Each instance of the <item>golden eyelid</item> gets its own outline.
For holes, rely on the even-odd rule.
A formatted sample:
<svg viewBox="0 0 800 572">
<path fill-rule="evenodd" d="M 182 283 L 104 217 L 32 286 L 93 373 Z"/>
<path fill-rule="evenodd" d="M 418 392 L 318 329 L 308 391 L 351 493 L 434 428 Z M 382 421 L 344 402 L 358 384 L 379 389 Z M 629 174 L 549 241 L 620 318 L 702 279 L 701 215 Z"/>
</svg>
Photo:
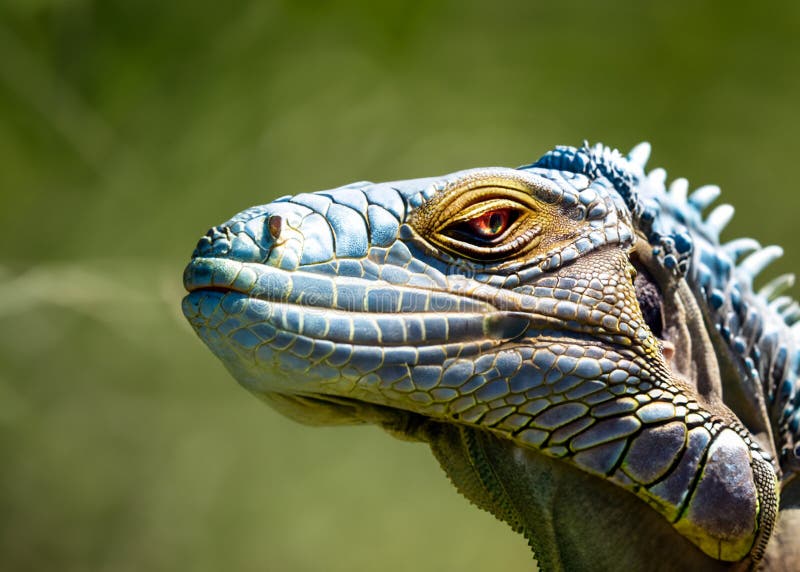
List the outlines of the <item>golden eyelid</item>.
<svg viewBox="0 0 800 572">
<path fill-rule="evenodd" d="M 413 228 L 433 245 L 458 256 L 482 262 L 498 262 L 517 256 L 537 247 L 543 238 L 543 228 L 553 220 L 552 207 L 535 198 L 525 183 L 514 179 L 485 177 L 482 181 L 468 179 L 454 185 L 417 210 L 409 221 Z"/>
</svg>

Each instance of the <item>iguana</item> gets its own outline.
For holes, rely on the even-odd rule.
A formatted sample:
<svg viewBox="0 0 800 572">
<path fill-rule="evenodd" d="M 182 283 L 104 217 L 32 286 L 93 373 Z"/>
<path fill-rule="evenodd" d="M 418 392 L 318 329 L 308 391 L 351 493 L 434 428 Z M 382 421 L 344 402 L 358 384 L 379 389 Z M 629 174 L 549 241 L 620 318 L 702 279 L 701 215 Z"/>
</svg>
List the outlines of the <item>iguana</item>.
<svg viewBox="0 0 800 572">
<path fill-rule="evenodd" d="M 476 168 L 438 177 L 383 183 L 358 182 L 331 190 L 289 196 L 243 211 L 201 238 L 184 273 L 184 313 L 199 336 L 241 384 L 285 415 L 307 424 L 371 423 L 401 438 L 426 442 L 455 486 L 467 498 L 526 536 L 542 570 L 800 570 L 800 489 L 795 478 L 800 464 L 800 394 L 798 390 L 800 306 L 784 294 L 795 278 L 786 274 L 755 290 L 753 278 L 782 251 L 745 238 L 721 244 L 718 236 L 734 213 L 730 204 L 702 213 L 720 195 L 717 186 L 704 186 L 689 194 L 687 180 L 677 178 L 667 189 L 662 168 L 645 173 L 650 146 L 640 143 L 627 156 L 602 145 L 554 148 L 532 164 L 518 168 Z"/>
</svg>

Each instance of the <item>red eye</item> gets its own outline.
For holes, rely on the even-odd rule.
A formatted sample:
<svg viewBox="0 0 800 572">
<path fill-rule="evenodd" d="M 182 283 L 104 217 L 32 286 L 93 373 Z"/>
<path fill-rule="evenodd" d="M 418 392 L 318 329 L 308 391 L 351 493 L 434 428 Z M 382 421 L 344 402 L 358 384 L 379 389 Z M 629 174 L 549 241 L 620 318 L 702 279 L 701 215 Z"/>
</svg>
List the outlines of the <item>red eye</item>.
<svg viewBox="0 0 800 572">
<path fill-rule="evenodd" d="M 467 222 L 470 229 L 474 232 L 475 236 L 485 240 L 489 240 L 497 237 L 506 231 L 511 221 L 511 214 L 509 209 L 500 209 L 487 212 Z"/>
</svg>

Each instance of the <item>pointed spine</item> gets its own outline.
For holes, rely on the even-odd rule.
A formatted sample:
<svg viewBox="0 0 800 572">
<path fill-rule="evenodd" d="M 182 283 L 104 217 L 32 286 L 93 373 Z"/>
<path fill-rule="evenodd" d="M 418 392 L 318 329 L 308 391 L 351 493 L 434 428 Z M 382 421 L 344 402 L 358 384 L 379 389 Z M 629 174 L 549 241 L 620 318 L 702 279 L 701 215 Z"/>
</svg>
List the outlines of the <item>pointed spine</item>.
<svg viewBox="0 0 800 572">
<path fill-rule="evenodd" d="M 735 239 L 723 245 L 722 250 L 732 258 L 732 260 L 737 261 L 743 255 L 761 249 L 760 243 L 754 239 L 745 237 L 743 238 Z"/>
<path fill-rule="evenodd" d="M 738 266 L 738 270 L 741 276 L 748 279 L 751 285 L 754 278 L 759 274 L 771 263 L 780 258 L 783 254 L 783 249 L 776 245 L 771 245 L 755 252 L 751 254 Z"/>
<path fill-rule="evenodd" d="M 709 231 L 712 232 L 718 240 L 721 233 L 733 217 L 735 210 L 733 206 L 729 204 L 722 204 L 713 209 L 706 219 L 706 225 Z"/>
<path fill-rule="evenodd" d="M 759 295 L 769 301 L 773 300 L 794 285 L 795 281 L 795 274 L 784 274 L 772 280 L 768 283 L 759 291 Z"/>
<path fill-rule="evenodd" d="M 715 185 L 706 185 L 698 188 L 689 196 L 688 201 L 691 204 L 699 211 L 703 210 L 717 199 L 721 193 L 721 191 L 719 187 Z"/>
<path fill-rule="evenodd" d="M 793 301 L 791 297 L 787 296 L 781 296 L 774 299 L 769 305 L 770 308 L 777 313 L 781 314 L 788 308 L 790 307 Z"/>
<path fill-rule="evenodd" d="M 647 142 L 641 142 L 632 148 L 627 157 L 628 161 L 642 169 L 644 171 L 651 152 L 651 145 Z"/>
<path fill-rule="evenodd" d="M 673 201 L 677 204 L 682 205 L 686 203 L 688 199 L 688 194 L 689 184 L 687 179 L 683 178 L 678 178 L 673 181 L 669 188 L 669 193 Z"/>
<path fill-rule="evenodd" d="M 665 170 L 662 168 L 655 168 L 648 173 L 646 178 L 648 182 L 653 185 L 657 188 L 664 189 L 667 175 Z"/>
</svg>

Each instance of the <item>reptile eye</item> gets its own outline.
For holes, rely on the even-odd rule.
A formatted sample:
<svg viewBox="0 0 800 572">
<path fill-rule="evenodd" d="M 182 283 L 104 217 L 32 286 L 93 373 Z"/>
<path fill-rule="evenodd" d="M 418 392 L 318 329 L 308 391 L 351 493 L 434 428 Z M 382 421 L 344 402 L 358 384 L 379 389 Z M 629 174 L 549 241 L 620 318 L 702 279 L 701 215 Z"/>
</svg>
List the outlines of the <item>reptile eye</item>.
<svg viewBox="0 0 800 572">
<path fill-rule="evenodd" d="M 511 221 L 511 214 L 509 209 L 500 209 L 487 212 L 471 220 L 466 223 L 473 231 L 477 237 L 484 239 L 490 240 L 495 238 L 502 234 L 508 227 Z"/>
<path fill-rule="evenodd" d="M 421 205 L 409 219 L 409 224 L 422 238 L 447 254 L 484 263 L 492 263 L 506 261 L 536 247 L 544 238 L 543 227 L 558 219 L 549 204 L 538 201 L 525 181 L 518 180 L 515 175 L 509 178 L 489 174 L 469 174 Z"/>
<path fill-rule="evenodd" d="M 449 236 L 480 245 L 493 243 L 503 236 L 517 219 L 520 211 L 510 208 L 501 208 L 484 212 L 476 217 L 459 222 L 448 227 L 445 231 Z"/>
</svg>

